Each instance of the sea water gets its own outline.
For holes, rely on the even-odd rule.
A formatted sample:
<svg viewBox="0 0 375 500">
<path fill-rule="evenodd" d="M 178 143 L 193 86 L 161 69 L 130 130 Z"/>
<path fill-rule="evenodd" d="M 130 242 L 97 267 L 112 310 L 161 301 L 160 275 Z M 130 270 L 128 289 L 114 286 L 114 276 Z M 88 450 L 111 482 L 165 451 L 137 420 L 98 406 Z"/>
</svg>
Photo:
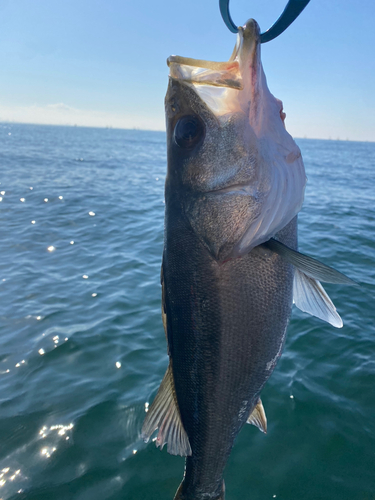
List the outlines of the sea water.
<svg viewBox="0 0 375 500">
<path fill-rule="evenodd" d="M 168 364 L 165 339 L 160 314 L 160 267 L 163 242 L 164 201 L 163 196 L 166 162 L 165 133 L 147 131 L 0 124 L 0 500 L 172 500 L 183 474 L 184 460 L 157 449 L 152 442 L 145 446 L 139 435 L 147 402 L 152 401 Z M 226 500 L 375 500 L 375 143 L 309 140 L 297 140 L 302 151 L 308 178 L 305 201 L 299 220 L 299 250 L 326 262 L 361 283 L 363 287 L 325 286 L 345 323 L 340 330 L 294 309 L 283 356 L 261 395 L 268 419 L 267 436 L 248 424 L 239 434 L 225 472 Z"/>
</svg>

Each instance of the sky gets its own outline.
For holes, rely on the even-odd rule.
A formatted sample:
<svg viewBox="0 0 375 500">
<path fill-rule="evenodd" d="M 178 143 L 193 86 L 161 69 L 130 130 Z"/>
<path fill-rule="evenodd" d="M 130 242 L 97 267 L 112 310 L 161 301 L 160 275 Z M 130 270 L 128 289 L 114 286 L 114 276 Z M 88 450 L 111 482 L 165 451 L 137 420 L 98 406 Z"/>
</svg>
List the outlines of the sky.
<svg viewBox="0 0 375 500">
<path fill-rule="evenodd" d="M 202 59 L 222 61 L 230 57 L 236 38 L 227 28 L 221 18 L 218 0 L 0 0 L 0 121 L 158 130 L 164 130 L 164 98 L 168 81 L 167 57 L 172 54 Z M 262 59 L 270 91 L 284 102 L 287 129 L 295 137 L 368 141 L 375 141 L 375 0 L 311 0 L 308 6 L 291 26 L 275 40 L 262 45 Z M 287 4 L 286 0 L 230 0 L 230 11 L 234 22 L 239 25 L 252 16 L 264 31 L 272 25 Z"/>
</svg>

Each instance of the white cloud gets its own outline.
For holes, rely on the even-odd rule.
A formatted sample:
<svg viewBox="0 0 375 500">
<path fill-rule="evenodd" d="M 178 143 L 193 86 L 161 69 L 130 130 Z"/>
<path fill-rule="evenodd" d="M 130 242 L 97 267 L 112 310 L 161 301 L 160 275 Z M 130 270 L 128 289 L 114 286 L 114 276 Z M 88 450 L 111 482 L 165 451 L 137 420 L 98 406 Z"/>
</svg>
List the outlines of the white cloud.
<svg viewBox="0 0 375 500">
<path fill-rule="evenodd" d="M 69 106 L 64 103 L 56 103 L 43 106 L 36 105 L 26 106 L 5 106 L 0 104 L 0 121 L 5 122 L 31 123 L 36 124 L 67 125 L 71 125 L 94 127 L 135 128 L 151 130 L 165 130 L 164 120 L 164 116 L 150 117 L 140 115 L 125 115 L 109 113 L 101 111 L 79 109 Z"/>
<path fill-rule="evenodd" d="M 49 109 L 62 110 L 70 111 L 71 109 L 72 111 L 75 109 L 63 103 L 58 103 L 56 104 L 51 104 L 47 105 L 48 110 Z"/>
</svg>

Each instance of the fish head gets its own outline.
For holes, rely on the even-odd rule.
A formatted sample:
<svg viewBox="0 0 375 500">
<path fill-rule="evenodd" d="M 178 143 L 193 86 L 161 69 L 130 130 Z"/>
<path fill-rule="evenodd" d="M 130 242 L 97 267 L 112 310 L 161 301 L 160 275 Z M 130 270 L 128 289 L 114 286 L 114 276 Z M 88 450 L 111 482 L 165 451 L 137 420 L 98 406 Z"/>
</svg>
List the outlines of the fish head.
<svg viewBox="0 0 375 500">
<path fill-rule="evenodd" d="M 286 226 L 301 208 L 305 183 L 304 169 L 299 149 L 285 129 L 281 102 L 269 92 L 260 59 L 260 44 L 259 25 L 253 20 L 249 20 L 244 27 L 240 28 L 236 46 L 229 61 L 221 63 L 171 56 L 168 60 L 170 76 L 165 102 L 167 134 L 168 169 L 166 183 L 166 201 L 176 197 L 188 222 L 203 244 L 216 260 L 220 262 L 246 254 L 254 247 L 266 241 L 279 230 Z"/>
<path fill-rule="evenodd" d="M 167 129 L 168 175 L 180 182 L 181 186 L 188 196 L 199 196 L 228 188 L 234 184 L 249 181 L 256 173 L 256 166 L 252 157 L 256 146 L 256 138 L 245 114 L 241 111 L 227 114 L 223 117 L 218 117 L 207 105 L 191 85 L 181 81 L 170 78 L 169 85 L 165 102 Z"/>
</svg>

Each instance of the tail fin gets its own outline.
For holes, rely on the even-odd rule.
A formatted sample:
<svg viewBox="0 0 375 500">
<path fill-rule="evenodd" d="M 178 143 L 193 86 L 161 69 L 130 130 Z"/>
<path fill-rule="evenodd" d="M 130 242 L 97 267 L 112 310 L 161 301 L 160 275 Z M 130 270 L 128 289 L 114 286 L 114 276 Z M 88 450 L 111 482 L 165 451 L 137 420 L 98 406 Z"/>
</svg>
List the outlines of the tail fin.
<svg viewBox="0 0 375 500">
<path fill-rule="evenodd" d="M 195 497 L 194 494 L 184 492 L 184 480 L 183 480 L 180 485 L 175 495 L 174 500 L 194 500 Z M 222 486 L 222 490 L 219 496 L 214 499 L 215 500 L 225 500 L 225 485 L 223 480 Z"/>
</svg>

